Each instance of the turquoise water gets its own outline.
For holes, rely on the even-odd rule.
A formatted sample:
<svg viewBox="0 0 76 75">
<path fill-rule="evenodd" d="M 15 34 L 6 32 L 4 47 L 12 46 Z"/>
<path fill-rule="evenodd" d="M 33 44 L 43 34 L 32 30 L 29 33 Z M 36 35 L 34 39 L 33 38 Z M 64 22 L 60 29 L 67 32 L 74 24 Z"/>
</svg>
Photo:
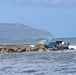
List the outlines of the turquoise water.
<svg viewBox="0 0 76 75">
<path fill-rule="evenodd" d="M 49 51 L 45 51 L 29 52 L 13 53 L 0 53 L 0 75 L 76 75 L 76 50 L 72 50 L 56 51 L 51 51 L 47 50 Z M 65 40 L 71 42 L 70 43 L 75 45 L 76 39 L 69 39 L 67 40 L 67 39 Z"/>
</svg>

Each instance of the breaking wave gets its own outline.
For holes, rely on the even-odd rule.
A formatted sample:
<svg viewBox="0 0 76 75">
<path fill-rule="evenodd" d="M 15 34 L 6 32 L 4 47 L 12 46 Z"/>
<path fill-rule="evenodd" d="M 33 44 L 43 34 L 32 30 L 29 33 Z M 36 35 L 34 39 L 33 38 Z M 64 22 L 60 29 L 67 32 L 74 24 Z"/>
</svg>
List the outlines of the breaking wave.
<svg viewBox="0 0 76 75">
<path fill-rule="evenodd" d="M 76 45 L 69 45 L 69 49 L 75 49 L 76 51 Z"/>
</svg>

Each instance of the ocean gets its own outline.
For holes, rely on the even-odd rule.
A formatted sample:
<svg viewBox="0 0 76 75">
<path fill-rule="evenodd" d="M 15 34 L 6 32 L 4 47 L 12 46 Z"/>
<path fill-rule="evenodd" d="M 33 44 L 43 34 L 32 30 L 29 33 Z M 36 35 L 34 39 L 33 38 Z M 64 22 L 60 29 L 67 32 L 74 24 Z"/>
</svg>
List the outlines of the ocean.
<svg viewBox="0 0 76 75">
<path fill-rule="evenodd" d="M 48 51 L 38 51 L 34 52 L 36 51 L 31 52 L 27 52 L 13 53 L 0 53 L 0 75 L 76 75 L 76 50 L 66 50 L 56 51 L 52 51 L 46 50 Z M 63 40 L 70 43 L 71 45 L 75 46 L 76 44 L 76 38 L 67 38 L 69 39 L 64 38 L 66 39 L 61 39 L 59 40 Z"/>
</svg>

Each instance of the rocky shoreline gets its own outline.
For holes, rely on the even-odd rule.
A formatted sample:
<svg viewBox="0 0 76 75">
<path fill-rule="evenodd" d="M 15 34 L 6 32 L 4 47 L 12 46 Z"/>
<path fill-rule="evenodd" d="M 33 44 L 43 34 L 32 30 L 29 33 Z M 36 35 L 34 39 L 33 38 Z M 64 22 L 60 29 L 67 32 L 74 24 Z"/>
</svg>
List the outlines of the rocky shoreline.
<svg viewBox="0 0 76 75">
<path fill-rule="evenodd" d="M 0 52 L 24 52 L 37 51 L 43 51 L 50 50 L 57 51 L 59 49 L 55 47 L 51 48 L 46 48 L 44 44 L 39 44 L 37 45 L 28 45 L 24 46 L 20 45 L 8 45 L 4 47 L 0 48 Z"/>
</svg>

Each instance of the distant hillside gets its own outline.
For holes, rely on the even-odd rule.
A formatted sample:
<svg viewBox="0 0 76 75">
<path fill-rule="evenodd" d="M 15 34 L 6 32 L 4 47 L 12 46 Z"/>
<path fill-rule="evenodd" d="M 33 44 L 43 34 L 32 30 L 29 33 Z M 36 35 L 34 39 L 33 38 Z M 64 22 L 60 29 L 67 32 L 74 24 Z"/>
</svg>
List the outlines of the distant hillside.
<svg viewBox="0 0 76 75">
<path fill-rule="evenodd" d="M 20 39 L 24 40 L 27 39 L 25 40 L 34 39 L 43 38 L 47 38 L 52 37 L 52 34 L 49 32 L 45 30 L 41 29 L 35 29 L 29 26 L 21 24 L 13 23 L 0 23 L 0 40 L 20 40 Z"/>
</svg>

